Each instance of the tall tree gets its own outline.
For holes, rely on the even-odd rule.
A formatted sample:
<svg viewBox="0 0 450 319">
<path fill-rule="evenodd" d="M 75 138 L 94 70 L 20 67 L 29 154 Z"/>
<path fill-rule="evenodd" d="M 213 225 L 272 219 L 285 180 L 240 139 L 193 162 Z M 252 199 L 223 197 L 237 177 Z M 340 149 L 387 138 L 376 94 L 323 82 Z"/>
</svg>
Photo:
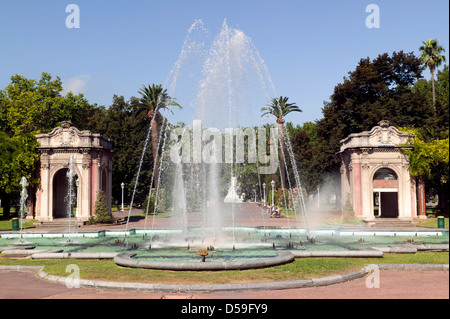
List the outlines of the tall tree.
<svg viewBox="0 0 450 319">
<path fill-rule="evenodd" d="M 349 76 L 344 78 L 343 82 L 336 85 L 329 101 L 325 102 L 322 109 L 323 118 L 318 121 L 317 131 L 322 165 L 321 170 L 330 173 L 339 171 L 341 161 L 338 155 L 341 140 L 350 134 L 370 130 L 381 120 L 389 120 L 394 126 L 422 127 L 432 115 L 432 109 L 424 95 L 413 93 L 412 87 L 416 81 L 422 77 L 423 65 L 421 59 L 411 53 L 399 52 L 379 54 L 373 61 L 369 58 L 361 59 L 354 71 L 349 72 Z"/>
<path fill-rule="evenodd" d="M 449 138 L 437 140 L 426 141 L 417 129 L 400 128 L 400 130 L 414 134 L 413 147 L 412 149 L 403 151 L 408 155 L 410 164 L 409 169 L 412 176 L 425 180 L 428 189 L 433 191 L 434 194 L 438 194 L 439 201 L 437 208 L 439 209 L 440 213 L 448 217 L 449 213 L 449 193 L 450 189 L 449 180 Z"/>
<path fill-rule="evenodd" d="M 436 68 L 440 66 L 443 61 L 444 63 L 446 59 L 444 55 L 440 55 L 446 50 L 438 43 L 437 39 L 432 40 L 431 38 L 427 41 L 422 41 L 423 45 L 418 49 L 421 50 L 421 58 L 423 62 L 429 69 L 431 74 L 432 86 L 433 102 L 434 110 L 436 113 L 435 103 L 436 99 L 435 98 L 435 85 L 434 76 Z"/>
<path fill-rule="evenodd" d="M 280 147 L 281 151 L 279 155 L 280 156 L 281 174 L 281 179 L 282 189 L 285 185 L 285 159 L 286 153 L 284 150 L 284 128 L 285 118 L 289 113 L 294 112 L 303 112 L 295 103 L 288 103 L 288 97 L 281 96 L 278 98 L 273 98 L 269 100 L 269 104 L 261 109 L 262 113 L 261 117 L 268 115 L 272 115 L 276 117 L 276 122 L 279 127 Z"/>
<path fill-rule="evenodd" d="M 449 68 L 447 64 L 441 69 L 436 72 L 435 91 L 436 101 L 434 106 L 435 112 L 433 116 L 429 117 L 420 130 L 420 132 L 426 141 L 429 141 L 437 139 L 445 139 L 449 137 Z M 420 94 L 426 97 L 431 110 L 433 108 L 432 95 L 432 80 L 420 79 L 413 85 L 412 89 L 415 94 Z"/>
<path fill-rule="evenodd" d="M 159 168 L 158 161 L 158 155 L 159 157 L 158 149 L 159 137 L 158 120 L 161 116 L 160 110 L 167 110 L 173 113 L 169 106 L 175 106 L 182 110 L 182 107 L 177 103 L 175 99 L 169 96 L 166 89 L 165 89 L 160 85 L 151 84 L 153 85 L 144 86 L 138 91 L 141 95 L 140 101 L 143 109 L 147 111 L 147 115 L 151 122 L 151 134 L 153 155 L 154 167 L 154 183 L 157 183 L 159 174 L 158 173 Z"/>
<path fill-rule="evenodd" d="M 132 97 L 127 102 L 123 96 L 114 95 L 112 103 L 106 111 L 104 117 L 96 123 L 99 125 L 93 130 L 109 138 L 113 141 L 114 145 L 113 177 L 112 184 L 112 195 L 117 204 L 121 199 L 121 183 L 125 183 L 124 201 L 129 202 L 128 196 L 133 189 L 136 168 L 139 164 L 143 148 L 142 142 L 145 138 L 146 130 L 148 126 L 148 119 L 147 114 L 143 112 L 138 98 Z M 144 189 L 150 182 L 153 164 L 151 152 L 145 155 L 144 162 L 141 171 L 138 190 L 135 197 L 136 203 L 140 203 L 144 201 L 145 193 Z"/>
</svg>

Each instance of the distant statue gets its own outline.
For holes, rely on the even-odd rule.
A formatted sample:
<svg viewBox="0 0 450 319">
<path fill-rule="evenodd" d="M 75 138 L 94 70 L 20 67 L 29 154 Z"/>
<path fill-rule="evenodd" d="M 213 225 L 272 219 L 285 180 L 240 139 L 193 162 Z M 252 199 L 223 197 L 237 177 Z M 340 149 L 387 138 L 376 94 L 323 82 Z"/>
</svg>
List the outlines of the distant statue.
<svg viewBox="0 0 450 319">
<path fill-rule="evenodd" d="M 227 194 L 224 200 L 224 203 L 239 203 L 243 201 L 243 198 L 238 195 L 236 190 L 237 186 L 237 181 L 236 177 L 231 177 L 231 184 Z"/>
</svg>

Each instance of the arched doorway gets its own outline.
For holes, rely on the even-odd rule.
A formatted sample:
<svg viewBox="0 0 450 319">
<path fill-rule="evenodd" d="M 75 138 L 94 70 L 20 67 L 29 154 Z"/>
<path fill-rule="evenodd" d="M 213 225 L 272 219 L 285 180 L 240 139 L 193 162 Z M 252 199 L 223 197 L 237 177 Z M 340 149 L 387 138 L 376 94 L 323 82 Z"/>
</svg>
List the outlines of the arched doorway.
<svg viewBox="0 0 450 319">
<path fill-rule="evenodd" d="M 374 213 L 375 217 L 386 218 L 398 218 L 399 214 L 398 193 L 398 180 L 397 175 L 392 169 L 386 168 L 381 168 L 375 172 L 373 179 L 373 191 Z"/>
<path fill-rule="evenodd" d="M 53 218 L 68 218 L 68 204 L 69 200 L 68 193 L 68 185 L 69 187 L 67 176 L 68 168 L 64 168 L 59 170 L 54 174 L 53 179 L 52 187 L 53 193 Z M 74 212 L 76 211 L 78 194 L 78 186 L 76 181 L 79 179 L 76 173 L 72 181 L 72 188 L 73 192 L 72 199 L 72 203 L 70 209 L 72 212 L 72 216 L 75 216 Z"/>
</svg>

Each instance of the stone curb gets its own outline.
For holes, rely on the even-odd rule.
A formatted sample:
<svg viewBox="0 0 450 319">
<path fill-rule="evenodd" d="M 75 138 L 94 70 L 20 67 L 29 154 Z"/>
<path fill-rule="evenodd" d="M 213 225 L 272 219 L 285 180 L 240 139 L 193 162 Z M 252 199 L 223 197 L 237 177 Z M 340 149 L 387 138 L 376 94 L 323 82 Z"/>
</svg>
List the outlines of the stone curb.
<svg viewBox="0 0 450 319">
<path fill-rule="evenodd" d="M 114 257 L 119 254 L 118 253 L 112 252 L 106 252 L 84 253 L 73 253 L 69 252 L 65 253 L 57 252 L 40 252 L 31 255 L 32 260 L 33 259 L 114 259 Z"/>
<path fill-rule="evenodd" d="M 373 258 L 371 257 L 380 258 L 384 256 L 384 252 L 380 250 L 350 250 L 348 251 L 291 251 L 296 258 L 301 258 L 324 257 L 345 257 L 366 258 Z"/>
<path fill-rule="evenodd" d="M 380 270 L 412 270 L 431 271 L 449 271 L 449 264 L 377 264 Z"/>
<path fill-rule="evenodd" d="M 45 267 L 43 266 L 33 266 L 15 265 L 0 265 L 0 271 L 39 271 L 43 269 Z"/>
<path fill-rule="evenodd" d="M 60 249 L 46 249 L 41 250 L 27 249 L 6 249 L 1 252 L 2 254 L 11 255 L 26 255 L 41 254 L 45 254 L 58 253 L 64 251 Z"/>
<path fill-rule="evenodd" d="M 418 251 L 449 251 L 449 244 L 418 244 L 420 245 L 414 244 L 401 244 L 397 245 L 391 245 L 384 247 L 372 247 L 372 249 L 378 250 L 383 252 L 386 253 L 395 253 L 414 254 Z"/>
<path fill-rule="evenodd" d="M 100 289 L 109 289 L 168 292 L 181 292 L 186 291 L 199 292 L 240 290 L 271 290 L 292 289 L 324 286 L 336 284 L 364 277 L 377 267 L 381 270 L 411 270 L 434 271 L 449 271 L 449 264 L 371 264 L 359 270 L 340 275 L 336 275 L 317 278 L 282 281 L 251 283 L 217 284 L 170 284 L 121 282 L 115 282 L 79 279 L 78 283 L 80 287 Z M 62 284 L 66 284 L 68 277 L 62 277 L 49 275 L 43 271 L 43 266 L 4 266 L 0 265 L 0 270 L 11 271 L 34 271 L 38 270 L 38 276 L 46 280 Z"/>
<path fill-rule="evenodd" d="M 262 290 L 276 290 L 314 287 L 330 285 L 364 277 L 370 270 L 363 268 L 359 270 L 341 275 L 337 275 L 318 278 L 283 281 L 248 283 L 216 284 L 171 284 L 149 283 L 117 282 L 86 280 L 81 279 L 78 283 L 80 287 L 100 289 L 136 290 L 141 291 L 168 292 L 204 292 L 223 291 Z M 46 274 L 44 271 L 40 270 L 38 276 L 46 280 L 65 284 L 67 279 L 64 277 L 60 277 Z"/>
</svg>

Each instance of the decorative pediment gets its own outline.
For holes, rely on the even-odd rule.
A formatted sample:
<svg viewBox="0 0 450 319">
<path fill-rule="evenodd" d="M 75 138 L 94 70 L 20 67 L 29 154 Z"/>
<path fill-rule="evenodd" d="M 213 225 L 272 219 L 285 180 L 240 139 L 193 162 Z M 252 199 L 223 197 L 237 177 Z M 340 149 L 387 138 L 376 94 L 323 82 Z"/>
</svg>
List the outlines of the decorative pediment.
<svg viewBox="0 0 450 319">
<path fill-rule="evenodd" d="M 55 128 L 48 134 L 40 134 L 36 136 L 41 148 L 57 149 L 76 148 L 101 148 L 111 150 L 112 148 L 112 142 L 108 139 L 103 137 L 99 134 L 95 134 L 87 130 L 81 131 L 68 121 L 62 121 L 60 126 Z"/>
<path fill-rule="evenodd" d="M 412 134 L 406 133 L 399 131 L 396 127 L 392 126 L 389 121 L 383 120 L 378 123 L 378 126 L 373 127 L 370 131 L 366 131 L 359 133 L 351 134 L 340 142 L 341 146 L 341 152 L 349 148 L 367 148 L 390 147 L 398 147 L 410 144 L 414 136 Z"/>
<path fill-rule="evenodd" d="M 395 146 L 407 144 L 408 140 L 411 136 L 407 133 L 401 132 L 395 127 L 390 125 L 390 121 L 380 121 L 378 126 L 374 127 L 369 133 L 369 144 L 376 146 L 384 146 L 388 145 Z"/>
<path fill-rule="evenodd" d="M 53 129 L 50 133 L 46 134 L 41 134 L 37 136 L 37 138 L 41 145 L 42 148 L 46 146 L 51 148 L 58 147 L 80 147 L 82 137 L 85 133 L 78 130 L 71 122 L 67 121 L 63 121 L 60 126 Z"/>
</svg>

